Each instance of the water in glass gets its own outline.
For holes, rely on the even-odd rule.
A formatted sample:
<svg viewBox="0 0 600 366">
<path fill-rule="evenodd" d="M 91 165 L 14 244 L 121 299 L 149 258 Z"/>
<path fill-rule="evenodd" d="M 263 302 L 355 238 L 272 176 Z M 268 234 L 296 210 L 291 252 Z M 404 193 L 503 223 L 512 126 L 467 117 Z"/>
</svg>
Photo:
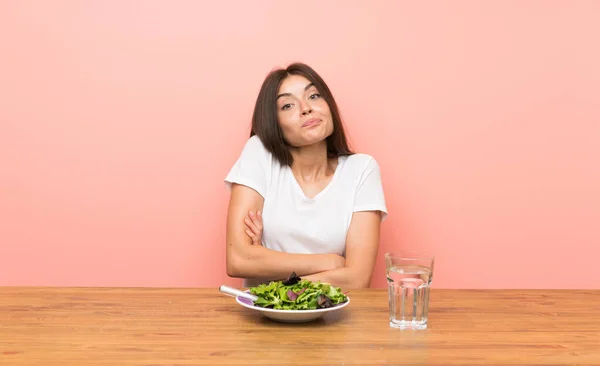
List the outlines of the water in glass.
<svg viewBox="0 0 600 366">
<path fill-rule="evenodd" d="M 432 266 L 420 264 L 416 261 L 404 260 L 388 260 L 387 272 L 390 318 L 390 326 L 395 328 L 406 329 L 426 329 L 427 327 L 429 298 L 432 275 Z"/>
</svg>

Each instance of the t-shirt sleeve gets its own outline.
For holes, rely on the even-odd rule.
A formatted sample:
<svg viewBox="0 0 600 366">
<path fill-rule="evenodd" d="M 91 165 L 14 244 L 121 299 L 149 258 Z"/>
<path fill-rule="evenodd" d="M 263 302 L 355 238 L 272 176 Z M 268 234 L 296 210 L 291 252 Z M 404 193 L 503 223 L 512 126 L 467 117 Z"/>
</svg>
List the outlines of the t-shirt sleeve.
<svg viewBox="0 0 600 366">
<path fill-rule="evenodd" d="M 368 163 L 360 178 L 357 190 L 354 208 L 354 212 L 361 211 L 381 211 L 382 221 L 386 218 L 388 214 L 385 199 L 381 178 L 379 165 L 375 159 L 371 158 Z"/>
<path fill-rule="evenodd" d="M 253 189 L 265 198 L 269 179 L 271 158 L 269 153 L 265 148 L 260 139 L 255 135 L 250 138 L 246 143 L 239 157 L 225 178 L 225 184 L 230 189 L 233 183 L 244 185 Z"/>
</svg>

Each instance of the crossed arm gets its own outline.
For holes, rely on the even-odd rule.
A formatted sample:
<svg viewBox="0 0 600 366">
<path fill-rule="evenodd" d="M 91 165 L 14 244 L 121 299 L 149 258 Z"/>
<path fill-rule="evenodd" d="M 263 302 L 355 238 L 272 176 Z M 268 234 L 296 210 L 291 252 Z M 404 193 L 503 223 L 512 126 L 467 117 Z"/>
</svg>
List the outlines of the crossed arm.
<svg viewBox="0 0 600 366">
<path fill-rule="evenodd" d="M 255 243 L 252 239 L 252 233 L 247 232 L 248 227 L 245 221 L 250 212 L 256 213 L 262 210 L 264 203 L 263 197 L 251 188 L 233 183 L 227 217 L 226 246 L 227 274 L 232 277 L 243 277 L 264 279 L 285 278 L 292 272 L 296 272 L 301 277 L 314 281 L 320 280 L 346 289 L 368 287 L 370 283 L 378 249 L 380 230 L 380 213 L 376 211 L 354 212 L 346 240 L 346 259 L 336 254 L 299 254 L 287 253 L 271 250 Z"/>
</svg>

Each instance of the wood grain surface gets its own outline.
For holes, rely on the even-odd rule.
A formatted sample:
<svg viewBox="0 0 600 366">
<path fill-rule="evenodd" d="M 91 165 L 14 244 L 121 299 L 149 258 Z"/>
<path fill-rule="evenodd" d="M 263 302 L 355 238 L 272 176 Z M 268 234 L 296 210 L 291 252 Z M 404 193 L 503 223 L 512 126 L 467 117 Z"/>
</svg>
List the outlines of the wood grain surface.
<svg viewBox="0 0 600 366">
<path fill-rule="evenodd" d="M 223 295 L 216 289 L 112 288 L 26 288 L 0 287 L 0 365 L 299 365 L 506 364 L 600 364 L 600 291 L 550 290 L 432 290 L 428 330 L 421 331 L 404 331 L 389 328 L 387 294 L 385 290 L 373 289 L 350 292 L 351 304 L 347 307 L 312 323 L 294 324 L 277 323 L 237 304 L 233 298 Z"/>
</svg>

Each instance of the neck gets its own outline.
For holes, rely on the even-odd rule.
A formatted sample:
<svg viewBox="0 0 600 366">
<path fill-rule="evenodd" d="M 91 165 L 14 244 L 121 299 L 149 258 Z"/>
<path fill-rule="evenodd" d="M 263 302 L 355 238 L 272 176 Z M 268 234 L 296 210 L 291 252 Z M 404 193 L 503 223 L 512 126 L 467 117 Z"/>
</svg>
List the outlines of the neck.
<svg viewBox="0 0 600 366">
<path fill-rule="evenodd" d="M 337 161 L 329 161 L 327 154 L 327 149 L 325 141 L 321 142 L 321 143 L 303 147 L 295 148 L 290 151 L 293 158 L 293 162 L 291 168 L 294 174 L 307 182 L 315 181 L 326 176 L 333 174 L 337 165 Z"/>
</svg>

